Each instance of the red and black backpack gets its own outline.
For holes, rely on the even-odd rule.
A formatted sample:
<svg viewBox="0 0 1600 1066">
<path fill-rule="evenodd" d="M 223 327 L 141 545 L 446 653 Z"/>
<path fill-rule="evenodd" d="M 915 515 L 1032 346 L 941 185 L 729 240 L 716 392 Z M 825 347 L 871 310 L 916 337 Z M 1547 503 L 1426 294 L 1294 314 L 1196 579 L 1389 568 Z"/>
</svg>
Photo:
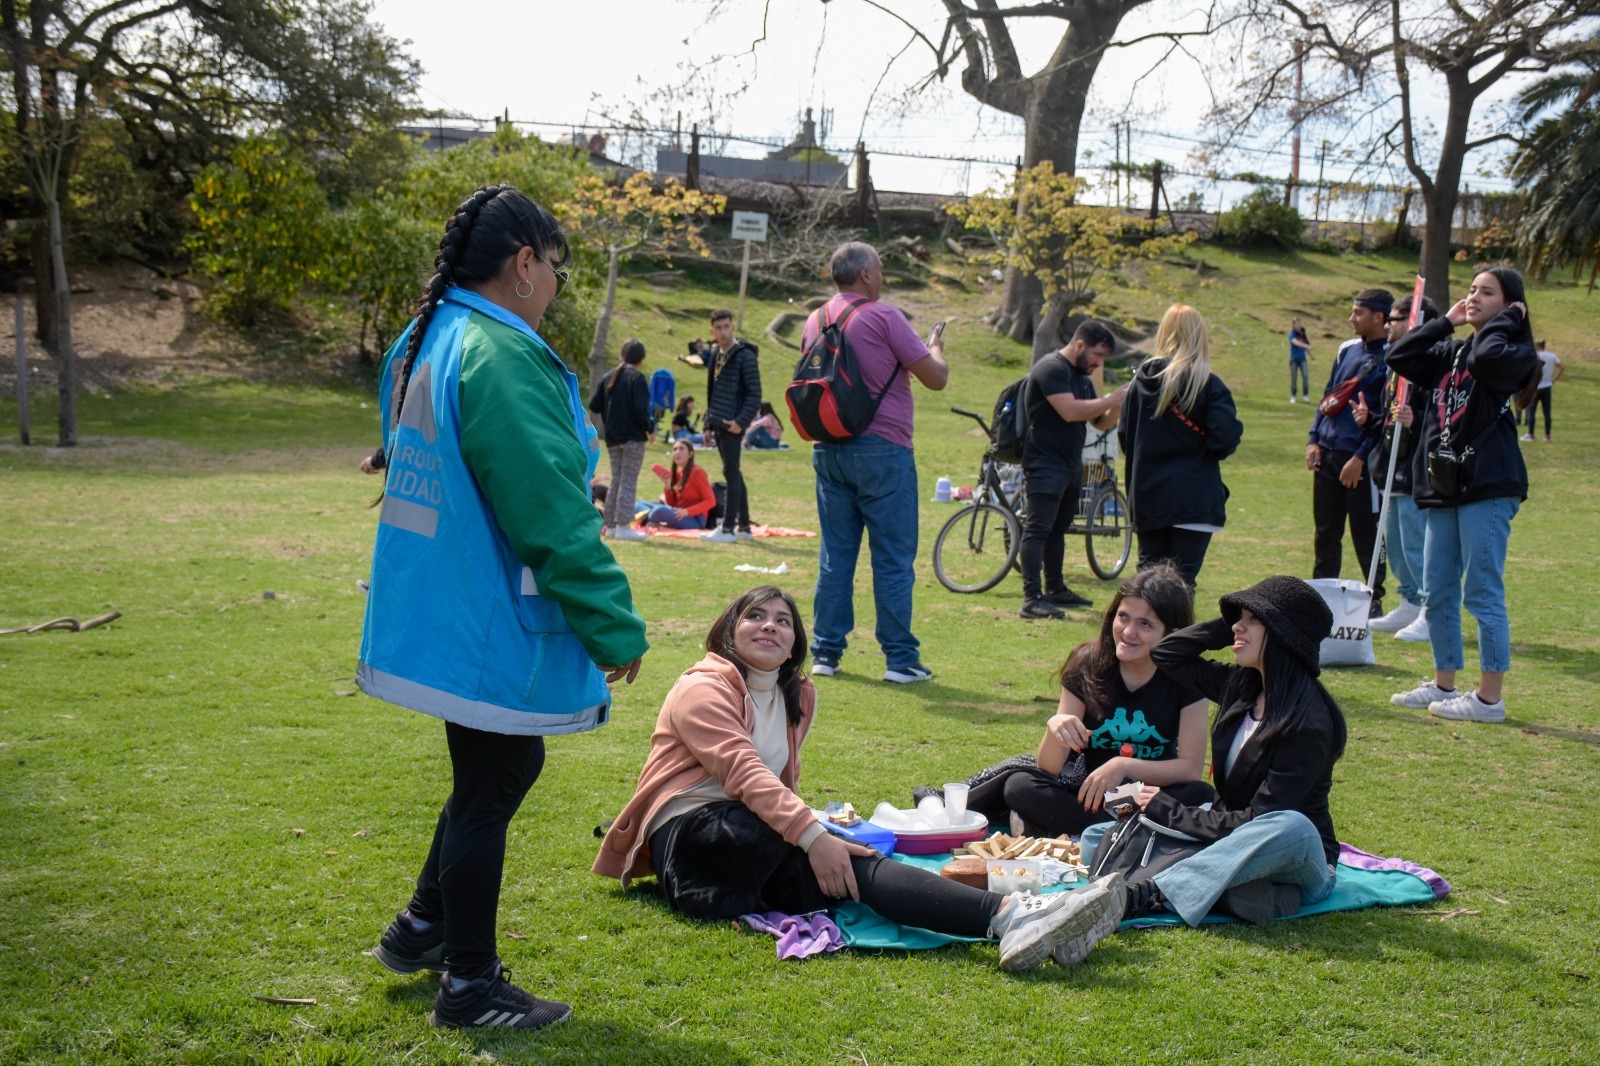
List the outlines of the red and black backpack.
<svg viewBox="0 0 1600 1066">
<path fill-rule="evenodd" d="M 802 438 L 814 442 L 837 443 L 855 438 L 870 426 L 884 397 L 902 368 L 898 365 L 883 388 L 873 397 L 864 380 L 859 362 L 844 331 L 845 325 L 869 299 L 862 297 L 851 303 L 841 315 L 831 321 L 824 317 L 819 334 L 805 350 L 795 368 L 794 379 L 785 392 L 791 423 Z"/>
</svg>

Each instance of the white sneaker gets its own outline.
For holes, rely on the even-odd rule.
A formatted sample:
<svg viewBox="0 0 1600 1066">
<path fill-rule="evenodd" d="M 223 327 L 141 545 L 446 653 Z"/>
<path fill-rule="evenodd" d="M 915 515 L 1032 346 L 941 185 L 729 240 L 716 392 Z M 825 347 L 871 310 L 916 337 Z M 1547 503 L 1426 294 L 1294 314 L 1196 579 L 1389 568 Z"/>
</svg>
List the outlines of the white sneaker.
<svg viewBox="0 0 1600 1066">
<path fill-rule="evenodd" d="M 1369 623 L 1369 627 L 1372 631 L 1391 633 L 1398 632 L 1417 618 L 1422 610 L 1420 606 L 1402 597 L 1400 604 L 1387 613 Z"/>
<path fill-rule="evenodd" d="M 700 539 L 704 541 L 718 543 L 733 543 L 737 539 L 735 535 L 720 528 L 708 531 L 700 533 Z"/>
<path fill-rule="evenodd" d="M 1456 690 L 1440 688 L 1432 679 L 1424 679 L 1417 687 L 1407 692 L 1394 694 L 1390 697 L 1391 703 L 1398 706 L 1414 708 L 1430 708 L 1441 701 L 1453 699 L 1457 696 Z"/>
<path fill-rule="evenodd" d="M 1505 707 L 1503 699 L 1492 703 L 1488 703 L 1480 699 L 1475 689 L 1459 696 L 1434 702 L 1429 706 L 1429 713 L 1435 716 L 1451 720 L 1493 723 L 1503 723 L 1505 719 Z"/>
<path fill-rule="evenodd" d="M 930 669 L 919 663 L 897 669 L 887 669 L 881 680 L 902 684 L 907 684 L 931 680 L 934 675 Z"/>
<path fill-rule="evenodd" d="M 1531 433 L 1522 435 L 1519 439 L 1525 442 L 1532 442 L 1534 439 L 1533 435 Z"/>
<path fill-rule="evenodd" d="M 630 526 L 613 526 L 609 535 L 612 539 L 623 541 L 641 541 L 649 539 L 647 534 Z"/>
<path fill-rule="evenodd" d="M 1010 973 L 1035 969 L 1060 948 L 1066 948 L 1065 956 L 1081 960 L 1097 942 L 1115 930 L 1125 909 L 1126 897 L 1121 873 L 1113 873 L 1075 891 L 1020 899 L 997 915 L 991 932 L 1000 934 L 1000 967 Z"/>
<path fill-rule="evenodd" d="M 737 531 L 734 535 L 736 541 L 743 542 L 749 542 L 755 539 L 753 531 L 746 529 Z"/>
<path fill-rule="evenodd" d="M 1413 621 L 1395 634 L 1396 639 L 1407 642 L 1427 642 L 1431 640 L 1425 607 Z"/>
<path fill-rule="evenodd" d="M 1294 394 L 1291 394 L 1290 401 L 1291 404 L 1296 404 L 1297 402 L 1296 398 L 1295 398 Z"/>
</svg>

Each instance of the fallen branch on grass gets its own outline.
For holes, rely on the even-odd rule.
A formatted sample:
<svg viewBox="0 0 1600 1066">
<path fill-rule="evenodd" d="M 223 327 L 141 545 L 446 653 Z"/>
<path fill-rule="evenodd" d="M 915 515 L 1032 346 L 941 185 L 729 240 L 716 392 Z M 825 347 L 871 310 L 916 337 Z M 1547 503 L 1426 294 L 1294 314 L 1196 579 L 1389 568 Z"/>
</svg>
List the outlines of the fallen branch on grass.
<svg viewBox="0 0 1600 1066">
<path fill-rule="evenodd" d="M 74 632 L 81 632 L 107 624 L 121 617 L 120 611 L 113 611 L 91 618 L 81 622 L 74 618 L 64 617 L 35 625 L 0 630 L 0 636 L 19 633 L 34 633 L 51 630 L 62 629 Z"/>
</svg>

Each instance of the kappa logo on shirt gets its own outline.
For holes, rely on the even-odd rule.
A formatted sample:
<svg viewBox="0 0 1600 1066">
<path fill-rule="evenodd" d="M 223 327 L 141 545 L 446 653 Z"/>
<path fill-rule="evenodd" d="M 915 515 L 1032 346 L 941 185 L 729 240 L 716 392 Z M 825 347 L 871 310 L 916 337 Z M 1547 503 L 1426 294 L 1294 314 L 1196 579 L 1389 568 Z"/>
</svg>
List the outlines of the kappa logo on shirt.
<svg viewBox="0 0 1600 1066">
<path fill-rule="evenodd" d="M 1128 708 L 1118 707 L 1113 714 L 1091 733 L 1091 746 L 1097 749 L 1119 750 L 1119 754 L 1136 758 L 1151 759 L 1164 757 L 1172 742 L 1148 723 L 1142 710 L 1134 710 L 1130 719 Z"/>
</svg>

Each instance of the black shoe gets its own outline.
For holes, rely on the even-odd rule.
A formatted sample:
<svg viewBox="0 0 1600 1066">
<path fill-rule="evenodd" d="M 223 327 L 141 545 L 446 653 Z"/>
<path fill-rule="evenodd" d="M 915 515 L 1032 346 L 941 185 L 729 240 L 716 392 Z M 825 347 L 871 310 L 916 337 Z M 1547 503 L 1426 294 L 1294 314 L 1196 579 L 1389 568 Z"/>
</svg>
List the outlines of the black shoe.
<svg viewBox="0 0 1600 1066">
<path fill-rule="evenodd" d="M 1165 899 L 1155 882 L 1147 879 L 1136 882 L 1124 882 L 1123 886 L 1126 896 L 1126 901 L 1122 921 L 1146 916 L 1162 909 Z"/>
<path fill-rule="evenodd" d="M 1369 618 L 1376 618 L 1380 617 L 1385 613 L 1383 609 L 1381 598 L 1374 598 L 1371 602 L 1369 613 Z"/>
<path fill-rule="evenodd" d="M 1296 913 L 1301 907 L 1301 893 L 1298 886 L 1271 882 L 1265 879 L 1258 879 L 1228 888 L 1219 899 L 1215 909 L 1251 924 L 1264 924 Z"/>
<path fill-rule="evenodd" d="M 1046 594 L 1044 599 L 1054 605 L 1064 608 L 1085 608 L 1093 606 L 1093 601 L 1069 589 L 1063 589 L 1058 591 Z"/>
<path fill-rule="evenodd" d="M 1057 620 L 1064 619 L 1065 615 L 1063 611 L 1047 600 L 1043 599 L 1025 601 L 1018 614 L 1023 618 L 1036 619 L 1048 619 Z"/>
<path fill-rule="evenodd" d="M 813 653 L 811 673 L 814 676 L 833 676 L 839 672 L 840 662 L 840 656 L 833 654 L 818 651 Z"/>
<path fill-rule="evenodd" d="M 452 980 L 449 974 L 442 975 L 434 1009 L 429 1016 L 430 1025 L 442 1028 L 502 1027 L 529 1030 L 538 1029 L 567 1020 L 573 1009 L 566 1003 L 539 999 L 507 980 L 508 972 L 497 963 L 487 976 L 472 980 Z"/>
<path fill-rule="evenodd" d="M 443 955 L 444 926 L 442 921 L 435 921 L 424 930 L 416 930 L 409 913 L 402 911 L 388 928 L 370 954 L 380 963 L 395 973 L 409 975 L 424 970 L 444 972 Z"/>
</svg>

